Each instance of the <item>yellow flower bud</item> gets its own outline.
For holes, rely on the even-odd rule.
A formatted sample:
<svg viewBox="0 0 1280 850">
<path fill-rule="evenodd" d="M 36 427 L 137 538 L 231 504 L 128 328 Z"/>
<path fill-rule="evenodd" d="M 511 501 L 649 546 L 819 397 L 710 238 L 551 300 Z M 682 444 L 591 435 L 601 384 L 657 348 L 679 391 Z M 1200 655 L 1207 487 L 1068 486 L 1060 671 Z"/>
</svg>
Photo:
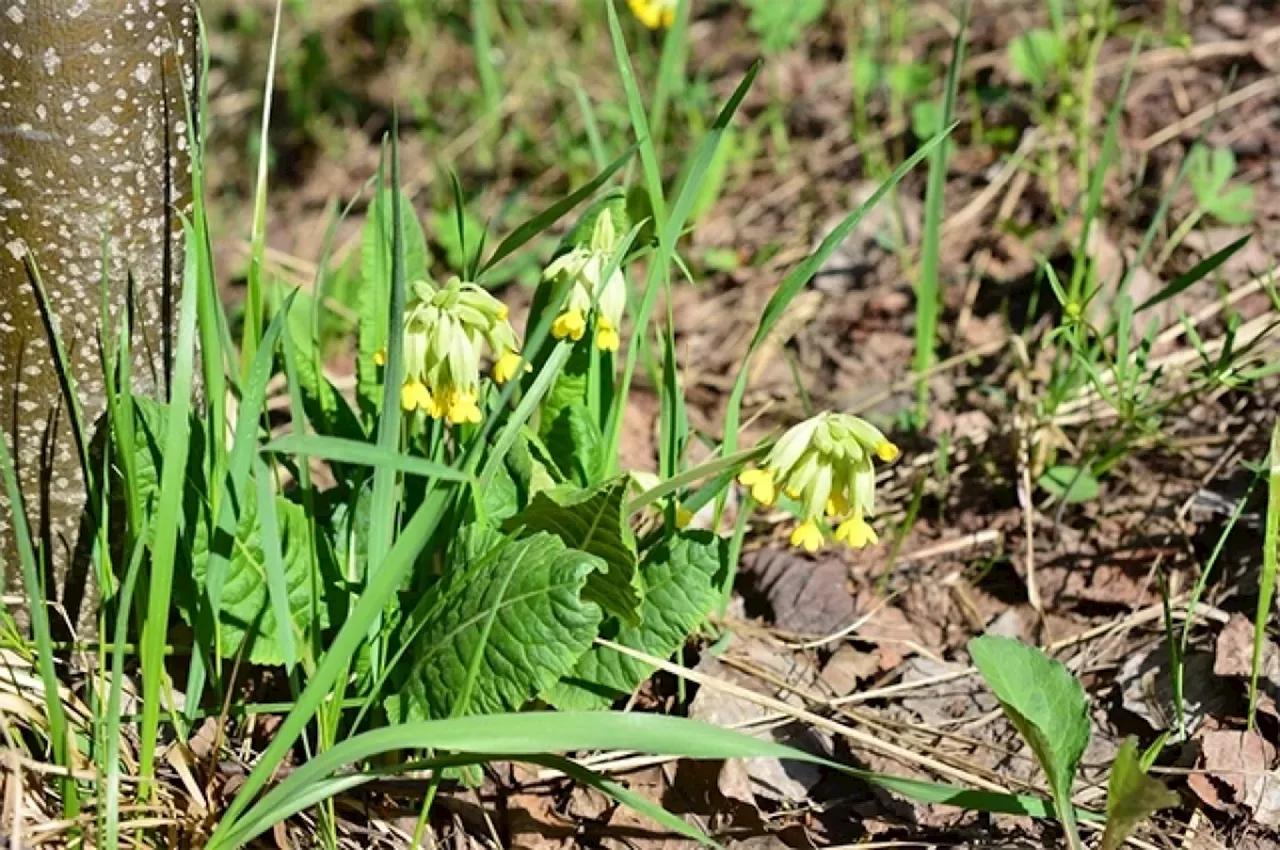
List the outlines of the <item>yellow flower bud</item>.
<svg viewBox="0 0 1280 850">
<path fill-rule="evenodd" d="M 570 309 L 560 314 L 554 321 L 552 327 L 552 335 L 558 339 L 571 339 L 575 342 L 581 340 L 585 333 L 586 323 L 583 315 L 579 310 Z"/>
<path fill-rule="evenodd" d="M 790 537 L 791 545 L 811 553 L 818 551 L 823 545 L 824 539 L 818 524 L 812 520 L 806 520 L 795 528 Z"/>
</svg>

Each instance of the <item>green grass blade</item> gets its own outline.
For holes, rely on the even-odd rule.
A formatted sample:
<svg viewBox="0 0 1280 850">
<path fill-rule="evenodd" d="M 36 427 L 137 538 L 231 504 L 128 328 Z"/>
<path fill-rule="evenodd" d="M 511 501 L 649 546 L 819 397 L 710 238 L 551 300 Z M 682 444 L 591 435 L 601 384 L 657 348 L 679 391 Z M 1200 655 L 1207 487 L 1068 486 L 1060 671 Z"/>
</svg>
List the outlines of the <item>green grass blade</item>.
<svg viewBox="0 0 1280 850">
<path fill-rule="evenodd" d="M 470 753 L 490 759 L 540 759 L 550 752 L 617 749 L 699 759 L 763 757 L 801 761 L 836 770 L 921 801 L 995 812 L 1038 817 L 1051 816 L 1052 808 L 1039 798 L 972 790 L 934 783 L 903 779 L 853 768 L 776 743 L 688 719 L 658 715 L 615 712 L 532 712 L 524 713 L 472 716 L 404 724 L 361 733 L 304 763 L 268 794 L 234 826 L 224 820 L 210 841 L 209 850 L 222 850 L 239 845 L 295 811 L 289 803 L 340 770 L 384 753 L 427 749 Z"/>
<path fill-rule="evenodd" d="M 276 629 L 286 670 L 291 673 L 298 660 L 298 652 L 295 637 L 284 565 L 271 471 L 259 457 L 255 463 L 255 481 L 257 492 L 259 529 L 263 553 L 263 564 L 268 594 L 268 601 L 277 625 Z"/>
<path fill-rule="evenodd" d="M 656 148 L 661 148 L 667 112 L 672 95 L 683 87 L 683 75 L 688 53 L 688 33 L 691 1 L 679 0 L 674 23 L 664 36 L 655 89 L 649 119 L 649 124 Z"/>
<path fill-rule="evenodd" d="M 107 850 L 116 850 L 119 845 L 120 799 L 121 768 L 119 758 L 120 745 L 122 740 L 121 717 L 124 676 L 125 647 L 128 635 L 128 624 L 135 587 L 146 550 L 144 538 L 138 537 L 119 592 L 112 652 L 110 682 L 105 721 L 103 763 L 105 767 L 103 796 L 104 846 Z"/>
<path fill-rule="evenodd" d="M 1210 256 L 1202 260 L 1190 269 L 1177 277 L 1164 287 L 1141 304 L 1134 312 L 1139 313 L 1166 301 L 1181 293 L 1206 277 L 1226 262 L 1250 241 L 1252 234 L 1245 234 Z"/>
<path fill-rule="evenodd" d="M 933 150 L 930 156 L 926 191 L 920 272 L 916 287 L 915 353 L 913 367 L 918 375 L 916 425 L 922 428 L 928 417 L 928 371 L 934 362 L 940 301 L 939 256 L 950 146 L 949 140 L 944 138 Z M 953 119 L 960 68 L 964 62 L 969 5 L 965 2 L 953 44 L 952 58 L 948 72 L 941 110 L 940 126 L 949 126 Z"/>
<path fill-rule="evenodd" d="M 742 399 L 746 391 L 751 357 L 773 330 L 789 305 L 812 279 L 822 265 L 839 247 L 868 212 L 885 197 L 900 180 L 950 134 L 955 125 L 945 129 L 923 145 L 894 171 L 890 176 L 858 209 L 851 213 L 826 237 L 815 251 L 787 275 L 767 303 L 740 368 L 731 393 L 725 416 L 724 452 L 732 454 L 736 449 Z"/>
<path fill-rule="evenodd" d="M 1259 593 L 1255 618 L 1255 627 L 1249 693 L 1249 705 L 1248 720 L 1250 730 L 1255 726 L 1258 691 L 1258 682 L 1262 659 L 1262 653 L 1266 640 L 1266 626 L 1270 619 L 1280 552 L 1280 419 L 1273 428 L 1270 447 L 1268 478 L 1268 503 L 1263 544 L 1263 558 L 1259 584 Z"/>
<path fill-rule="evenodd" d="M 657 254 L 650 262 L 644 294 L 636 316 L 622 376 L 618 384 L 605 433 L 608 441 L 605 457 L 615 464 L 621 439 L 622 416 L 640 354 L 646 339 L 648 325 L 660 286 L 667 281 L 671 259 L 675 252 L 675 244 L 697 199 L 703 179 L 733 118 L 754 81 L 761 63 L 755 62 L 719 113 L 714 123 L 700 142 L 675 203 L 670 219 L 664 223 L 655 216 L 655 227 L 660 233 Z M 613 17 L 611 2 L 608 7 Z"/>
<path fill-rule="evenodd" d="M 387 353 L 383 399 L 377 433 L 377 445 L 386 454 L 399 452 L 401 441 L 401 417 L 400 389 L 404 373 L 403 352 L 404 342 L 403 323 L 406 295 L 403 209 L 405 205 L 399 201 L 401 184 L 398 139 L 398 123 L 393 128 L 390 143 L 390 161 L 392 194 L 391 297 L 388 321 Z M 371 572 L 379 567 L 391 547 L 400 501 L 398 473 L 393 469 L 381 465 L 374 470 L 371 520 L 368 545 L 369 568 Z"/>
<path fill-rule="evenodd" d="M 343 438 L 294 433 L 275 438 L 260 449 L 263 454 L 272 453 L 290 454 L 321 459 L 330 462 L 352 464 L 374 468 L 385 468 L 404 474 L 462 482 L 471 480 L 466 473 L 452 467 L 430 461 L 410 454 L 386 450 L 379 446 Z"/>
<path fill-rule="evenodd" d="M 240 353 L 242 371 L 247 374 L 253 361 L 260 339 L 264 317 L 263 278 L 265 247 L 268 165 L 270 147 L 269 132 L 274 86 L 274 78 L 281 28 L 282 0 L 276 0 L 272 34 L 268 55 L 267 77 L 265 82 L 253 205 L 249 263 L 247 274 L 244 322 Z"/>
<path fill-rule="evenodd" d="M 499 108 L 502 97 L 500 80 L 493 59 L 492 41 L 489 26 L 491 11 L 488 0 L 471 0 L 471 20 L 473 32 L 473 47 L 478 75 L 483 93 L 486 112 L 492 116 Z"/>
<path fill-rule="evenodd" d="M 548 228 L 607 183 L 617 171 L 634 156 L 637 147 L 633 146 L 590 181 L 517 227 L 500 243 L 480 270 L 480 277 Z"/>
<path fill-rule="evenodd" d="M 181 520 L 190 427 L 189 418 L 193 383 L 198 265 L 198 250 L 188 250 L 185 261 L 171 399 L 163 445 L 164 466 L 161 472 L 147 599 L 147 614 L 143 624 L 141 643 L 142 686 L 142 718 L 139 733 L 140 746 L 139 773 L 144 780 L 154 777 L 154 758 L 158 735 L 162 680 L 164 676 L 164 648 L 169 622 L 178 530 Z M 145 784 L 139 791 L 144 800 L 150 793 Z M 194 238 L 189 229 L 186 237 L 190 243 Z"/>
<path fill-rule="evenodd" d="M 627 105 L 636 141 L 639 146 L 641 161 L 656 228 L 661 231 L 666 221 L 666 214 L 661 175 L 655 144 L 651 137 L 645 112 L 626 43 L 618 18 L 614 0 L 606 0 L 605 6 L 615 61 L 625 92 Z"/>
<path fill-rule="evenodd" d="M 73 743 L 59 691 L 60 685 L 54 663 L 54 654 L 48 610 L 21 489 L 5 437 L 0 433 L 0 469 L 10 506 L 10 523 L 27 596 L 31 629 L 36 648 L 36 662 L 43 687 L 53 756 L 57 765 L 68 769 L 75 766 L 71 747 Z M 78 813 L 78 796 L 75 781 L 68 778 L 61 782 L 65 811 L 70 818 Z"/>
<path fill-rule="evenodd" d="M 627 513 L 636 513 L 666 496 L 702 479 L 713 477 L 730 470 L 734 470 L 764 453 L 770 446 L 761 445 L 705 463 L 675 475 L 631 500 L 627 505 Z"/>
<path fill-rule="evenodd" d="M 553 350 L 513 413 L 507 420 L 486 461 L 479 478 L 479 491 L 483 492 L 490 486 L 493 476 L 518 437 L 520 430 L 533 415 L 544 396 L 549 390 L 572 352 L 572 344 L 560 343 Z M 554 312 L 548 310 L 548 317 L 554 316 Z"/>
</svg>

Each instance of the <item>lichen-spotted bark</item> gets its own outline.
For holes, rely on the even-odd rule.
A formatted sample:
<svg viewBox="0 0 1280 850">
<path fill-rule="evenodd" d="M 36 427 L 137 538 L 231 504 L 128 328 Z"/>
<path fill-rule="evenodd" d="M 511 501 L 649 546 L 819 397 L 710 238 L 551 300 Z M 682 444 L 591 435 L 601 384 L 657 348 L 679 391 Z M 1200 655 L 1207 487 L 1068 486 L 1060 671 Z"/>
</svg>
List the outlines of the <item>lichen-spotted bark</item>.
<svg viewBox="0 0 1280 850">
<path fill-rule="evenodd" d="M 16 459 L 29 522 L 51 558 L 63 616 L 52 616 L 57 624 L 84 624 L 92 612 L 92 584 L 82 537 L 85 489 L 49 342 L 24 265 L 28 256 L 38 265 L 89 428 L 95 428 L 107 407 L 98 344 L 102 287 L 105 279 L 113 329 L 131 301 L 134 312 L 133 373 L 137 392 L 163 391 L 167 384 L 172 318 L 182 265 L 180 212 L 190 200 L 184 93 L 190 91 L 196 66 L 195 5 L 191 0 L 0 0 L 0 428 Z M 0 550 L 6 587 L 13 590 L 20 580 L 11 531 L 12 508 L 0 492 Z M 104 239 L 108 261 L 103 275 Z"/>
</svg>

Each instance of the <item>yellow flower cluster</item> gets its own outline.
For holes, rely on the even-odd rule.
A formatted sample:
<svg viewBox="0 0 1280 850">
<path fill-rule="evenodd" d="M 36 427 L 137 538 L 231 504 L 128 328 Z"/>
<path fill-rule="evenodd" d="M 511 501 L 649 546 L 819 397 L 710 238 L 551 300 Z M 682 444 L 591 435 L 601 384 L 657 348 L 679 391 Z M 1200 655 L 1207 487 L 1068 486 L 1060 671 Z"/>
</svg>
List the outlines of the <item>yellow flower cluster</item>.
<svg viewBox="0 0 1280 850">
<path fill-rule="evenodd" d="M 544 272 L 544 279 L 571 283 L 563 310 L 554 319 L 551 330 L 554 338 L 580 341 L 587 331 L 589 314 L 595 301 L 595 345 L 602 351 L 617 351 L 620 345 L 619 331 L 626 302 L 626 284 L 621 270 L 615 267 L 606 280 L 605 275 L 621 243 L 622 237 L 610 209 L 606 208 L 595 219 L 589 239 L 567 251 L 551 262 Z"/>
<path fill-rule="evenodd" d="M 522 361 L 516 336 L 508 320 L 508 307 L 475 284 L 462 282 L 455 276 L 441 289 L 426 281 L 416 281 L 412 288 L 413 300 L 406 310 L 404 320 L 404 355 L 405 373 L 400 395 L 402 409 L 411 412 L 419 410 L 436 419 L 444 419 L 453 424 L 480 422 L 480 362 L 486 344 L 495 357 L 491 378 L 500 385 L 519 374 Z"/>
<path fill-rule="evenodd" d="M 761 504 L 772 505 L 780 490 L 801 504 L 802 521 L 791 533 L 791 544 L 812 553 L 823 546 L 827 518 L 840 521 L 833 534 L 836 540 L 856 549 L 878 541 L 878 537 L 864 517 L 874 514 L 875 476 L 872 458 L 891 463 L 900 452 L 878 429 L 860 418 L 846 414 L 825 412 L 793 427 L 775 444 L 761 467 L 747 470 L 740 474 L 739 481 L 750 489 L 752 497 Z"/>
<path fill-rule="evenodd" d="M 673 25 L 679 0 L 629 0 L 629 6 L 634 16 L 650 29 L 669 28 Z M 788 0 L 776 0 L 781 3 Z"/>
</svg>

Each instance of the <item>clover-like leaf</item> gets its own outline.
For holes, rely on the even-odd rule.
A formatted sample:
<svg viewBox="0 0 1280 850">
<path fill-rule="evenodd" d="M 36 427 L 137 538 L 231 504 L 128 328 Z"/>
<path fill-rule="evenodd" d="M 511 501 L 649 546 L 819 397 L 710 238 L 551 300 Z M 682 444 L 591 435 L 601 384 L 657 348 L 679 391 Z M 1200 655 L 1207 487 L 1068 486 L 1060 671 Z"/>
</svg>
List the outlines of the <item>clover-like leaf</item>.
<svg viewBox="0 0 1280 850">
<path fill-rule="evenodd" d="M 582 598 L 587 578 L 605 567 L 600 558 L 569 548 L 553 534 L 540 533 L 514 541 L 485 528 L 454 548 L 449 570 L 430 589 L 408 620 L 417 635 L 408 653 L 409 667 L 404 680 L 387 702 L 388 714 L 397 719 L 439 719 L 459 713 L 482 714 L 516 710 L 571 670 L 597 634 L 602 615 L 600 607 Z"/>
<path fill-rule="evenodd" d="M 1076 504 L 1091 501 L 1100 495 L 1100 484 L 1097 479 L 1089 470 L 1069 465 L 1058 465 L 1047 469 L 1038 479 L 1038 485 L 1059 500 L 1071 504 Z"/>
<path fill-rule="evenodd" d="M 1231 183 L 1236 167 L 1234 154 L 1229 148 L 1221 147 L 1211 149 L 1202 144 L 1195 144 L 1188 154 L 1187 178 L 1199 206 L 1206 212 L 1225 224 L 1232 225 L 1242 225 L 1253 221 L 1253 192 L 1251 186 Z"/>
<path fill-rule="evenodd" d="M 761 41 L 761 48 L 766 53 L 774 53 L 788 50 L 798 44 L 806 29 L 823 14 L 827 0 L 789 0 L 782 2 L 775 0 L 747 0 L 747 5 L 752 9 L 747 25 Z"/>
<path fill-rule="evenodd" d="M 1180 802 L 1179 796 L 1160 781 L 1147 775 L 1138 756 L 1136 739 L 1128 738 L 1122 745 L 1114 760 L 1108 784 L 1106 825 L 1099 850 L 1117 850 L 1141 823 L 1157 811 L 1178 806 Z"/>
<path fill-rule="evenodd" d="M 1061 60 L 1065 52 L 1065 46 L 1055 33 L 1046 29 L 1034 28 L 1014 39 L 1010 44 L 1008 49 L 1010 65 L 1016 76 L 1036 88 L 1042 87 L 1048 82 Z"/>
<path fill-rule="evenodd" d="M 505 524 L 508 530 L 523 529 L 526 533 L 548 532 L 559 538 L 565 545 L 600 558 L 607 567 L 604 571 L 590 576 L 583 594 L 585 599 L 598 603 L 605 612 L 633 625 L 641 623 L 640 609 L 643 596 L 643 585 L 638 573 L 638 560 L 625 506 L 629 478 L 622 476 L 590 490 L 555 489 L 536 493 L 528 507 Z"/>
<path fill-rule="evenodd" d="M 727 541 L 705 531 L 682 531 L 652 549 L 639 567 L 646 587 L 642 615 L 642 625 L 625 625 L 612 618 L 602 626 L 603 635 L 619 644 L 662 658 L 672 655 L 704 620 L 717 600 L 719 583 L 727 562 Z M 605 647 L 593 646 L 579 661 L 575 668 L 542 697 L 561 710 L 602 709 L 629 694 L 654 671 L 652 667 L 634 658 Z"/>
<path fill-rule="evenodd" d="M 1070 802 L 1071 786 L 1076 769 L 1090 738 L 1088 702 L 1083 688 L 1064 665 L 1050 658 L 1038 649 L 1008 638 L 986 635 L 970 641 L 969 648 L 975 666 L 996 696 L 1009 719 L 1032 750 L 1046 775 L 1059 813 L 1069 831 L 1074 830 L 1073 810 Z"/>
</svg>

